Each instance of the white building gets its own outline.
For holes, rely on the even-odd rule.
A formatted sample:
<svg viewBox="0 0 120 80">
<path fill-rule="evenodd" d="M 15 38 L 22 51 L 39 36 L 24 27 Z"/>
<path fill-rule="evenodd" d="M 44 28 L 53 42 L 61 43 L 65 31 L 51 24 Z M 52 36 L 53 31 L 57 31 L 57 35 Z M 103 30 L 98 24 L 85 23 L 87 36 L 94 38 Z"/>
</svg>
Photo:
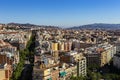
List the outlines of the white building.
<svg viewBox="0 0 120 80">
<path fill-rule="evenodd" d="M 82 59 L 78 61 L 77 66 L 77 76 L 86 76 L 87 72 L 86 74 L 86 58 L 84 56 Z"/>
</svg>

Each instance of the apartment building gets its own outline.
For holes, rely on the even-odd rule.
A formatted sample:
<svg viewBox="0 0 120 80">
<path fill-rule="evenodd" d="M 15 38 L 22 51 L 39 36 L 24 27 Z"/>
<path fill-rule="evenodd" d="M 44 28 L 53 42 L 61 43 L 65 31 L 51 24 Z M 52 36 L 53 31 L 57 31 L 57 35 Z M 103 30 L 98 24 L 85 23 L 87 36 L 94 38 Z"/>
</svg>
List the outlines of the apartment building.
<svg viewBox="0 0 120 80">
<path fill-rule="evenodd" d="M 65 54 L 64 56 L 63 56 L 60 59 L 61 62 L 64 62 L 69 64 L 72 64 L 73 66 L 72 67 L 68 67 L 68 68 L 71 68 L 76 65 L 77 66 L 75 71 L 78 71 L 76 72 L 77 76 L 83 75 L 82 76 L 86 76 L 86 58 L 83 55 L 82 53 L 77 53 L 78 52 L 72 51 L 72 52 L 69 52 Z M 72 72 L 70 72 L 70 75 Z M 76 64 L 74 65 L 74 64 Z M 69 74 L 69 73 L 68 73 Z M 68 76 L 68 75 L 67 76 Z"/>
<path fill-rule="evenodd" d="M 0 54 L 0 80 L 9 80 L 12 75 L 12 66 L 13 60 L 6 56 L 8 55 L 5 54 Z"/>
<path fill-rule="evenodd" d="M 58 51 L 58 43 L 56 41 L 54 44 L 54 41 L 51 45 L 51 50 L 54 51 Z"/>
<path fill-rule="evenodd" d="M 50 66 L 40 68 L 39 66 L 34 66 L 33 73 L 33 80 L 59 80 L 59 71 L 58 67 L 59 69 L 59 64 L 55 64 Z"/>
<path fill-rule="evenodd" d="M 100 67 L 105 66 L 103 65 L 108 64 L 113 57 L 113 56 L 116 52 L 116 47 L 114 45 L 106 44 L 100 44 L 100 45 L 93 47 L 86 48 L 85 54 L 84 54 L 87 60 L 87 65 L 90 65 L 88 66 L 92 65 L 96 65 Z"/>
</svg>

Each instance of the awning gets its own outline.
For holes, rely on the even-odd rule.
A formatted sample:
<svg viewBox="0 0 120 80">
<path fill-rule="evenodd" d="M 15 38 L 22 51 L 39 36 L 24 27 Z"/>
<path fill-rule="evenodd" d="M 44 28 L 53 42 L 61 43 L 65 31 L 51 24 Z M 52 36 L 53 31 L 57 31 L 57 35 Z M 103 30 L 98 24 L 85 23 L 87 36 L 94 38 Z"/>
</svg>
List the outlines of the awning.
<svg viewBox="0 0 120 80">
<path fill-rule="evenodd" d="M 52 78 L 48 78 L 47 80 L 52 80 Z"/>
<path fill-rule="evenodd" d="M 66 72 L 61 72 L 58 74 L 62 77 L 64 77 L 66 74 Z"/>
</svg>

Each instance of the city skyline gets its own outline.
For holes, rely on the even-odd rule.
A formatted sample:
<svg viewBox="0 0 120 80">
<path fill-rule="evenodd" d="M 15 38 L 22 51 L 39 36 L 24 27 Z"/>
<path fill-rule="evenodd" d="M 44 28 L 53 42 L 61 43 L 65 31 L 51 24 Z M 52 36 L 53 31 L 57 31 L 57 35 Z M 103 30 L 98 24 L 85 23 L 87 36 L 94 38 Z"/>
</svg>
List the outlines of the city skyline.
<svg viewBox="0 0 120 80">
<path fill-rule="evenodd" d="M 119 18 L 120 19 L 119 15 L 120 11 L 119 12 L 120 4 L 119 6 L 120 1 L 118 0 L 10 0 L 1 0 L 0 11 L 1 9 L 0 18 L 0 23 L 7 23 L 11 22 L 22 23 L 29 23 L 41 25 L 50 25 L 64 27 L 64 26 L 66 27 L 77 26 L 86 24 L 99 23 L 110 23 L 119 24 L 120 22 Z"/>
</svg>

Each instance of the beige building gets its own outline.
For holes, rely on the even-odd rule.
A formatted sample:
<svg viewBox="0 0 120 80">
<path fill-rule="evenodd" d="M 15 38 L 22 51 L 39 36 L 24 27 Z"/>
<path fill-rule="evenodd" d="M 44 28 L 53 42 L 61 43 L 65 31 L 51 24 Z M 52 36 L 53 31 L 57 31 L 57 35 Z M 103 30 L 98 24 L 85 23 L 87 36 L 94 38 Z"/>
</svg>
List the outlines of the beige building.
<svg viewBox="0 0 120 80">
<path fill-rule="evenodd" d="M 51 46 L 51 50 L 54 51 L 58 51 L 58 43 L 52 43 Z"/>
<path fill-rule="evenodd" d="M 113 57 L 113 56 L 116 52 L 116 50 L 115 46 L 111 45 L 107 44 L 109 45 L 100 45 L 96 47 L 92 47 L 86 48 L 85 54 L 84 54 L 87 60 L 87 65 L 91 66 L 89 65 L 95 65 L 101 67 L 105 65 L 106 64 L 108 64 Z"/>
<path fill-rule="evenodd" d="M 71 51 L 72 46 L 72 42 L 68 41 L 66 42 L 64 42 L 64 51 Z"/>
<path fill-rule="evenodd" d="M 46 80 L 50 78 L 51 78 L 50 73 L 50 69 L 40 69 L 34 68 L 33 72 L 34 70 L 33 76 L 33 80 Z"/>
<path fill-rule="evenodd" d="M 78 53 L 75 51 L 69 51 L 71 52 L 66 52 L 66 54 L 65 55 L 60 57 L 60 61 L 62 62 L 71 63 L 75 63 L 83 57 L 83 54 L 82 53 Z"/>
<path fill-rule="evenodd" d="M 38 66 L 34 66 L 33 71 L 33 80 L 59 80 L 59 68 L 58 70 L 59 64 L 56 64 L 54 65 L 47 66 L 45 67 L 46 66 L 42 67 Z"/>
<path fill-rule="evenodd" d="M 59 51 L 64 51 L 64 42 L 59 42 L 58 46 L 59 44 Z"/>
<path fill-rule="evenodd" d="M 0 68 L 0 80 L 9 80 L 12 75 L 12 70 L 11 65 L 5 64 L 3 65 L 1 65 Z"/>
</svg>

